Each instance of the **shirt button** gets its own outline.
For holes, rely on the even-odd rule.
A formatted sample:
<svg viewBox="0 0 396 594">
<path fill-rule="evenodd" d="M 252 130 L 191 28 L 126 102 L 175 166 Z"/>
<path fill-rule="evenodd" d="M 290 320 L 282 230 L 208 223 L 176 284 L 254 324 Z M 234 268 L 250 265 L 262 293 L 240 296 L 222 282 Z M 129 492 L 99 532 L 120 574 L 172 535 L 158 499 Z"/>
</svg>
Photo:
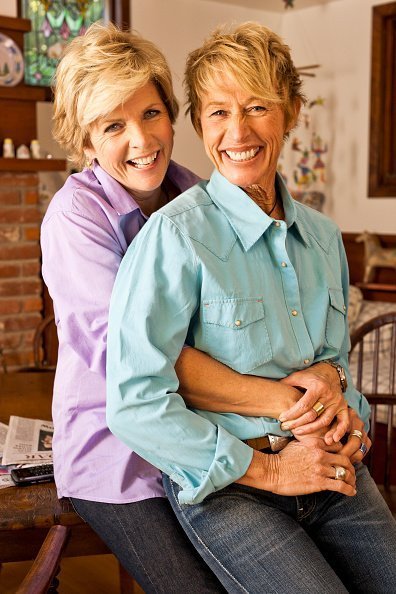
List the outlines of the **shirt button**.
<svg viewBox="0 0 396 594">
<path fill-rule="evenodd" d="M 346 311 L 346 307 L 344 303 L 343 308 L 343 310 Z"/>
<path fill-rule="evenodd" d="M 280 222 L 279 221 L 275 221 L 275 223 L 274 223 L 276 227 L 280 227 Z"/>
<path fill-rule="evenodd" d="M 293 316 L 297 316 L 298 314 L 297 310 L 292 310 L 291 312 Z"/>
<path fill-rule="evenodd" d="M 310 359 L 306 358 L 308 359 L 304 359 L 304 364 L 306 365 L 310 363 Z"/>
<path fill-rule="evenodd" d="M 287 268 L 287 264 L 284 260 L 282 263 L 281 261 L 281 266 L 285 268 L 286 266 Z"/>
<path fill-rule="evenodd" d="M 235 322 L 235 326 L 239 327 L 241 325 L 241 321 L 240 320 L 236 320 Z"/>
</svg>

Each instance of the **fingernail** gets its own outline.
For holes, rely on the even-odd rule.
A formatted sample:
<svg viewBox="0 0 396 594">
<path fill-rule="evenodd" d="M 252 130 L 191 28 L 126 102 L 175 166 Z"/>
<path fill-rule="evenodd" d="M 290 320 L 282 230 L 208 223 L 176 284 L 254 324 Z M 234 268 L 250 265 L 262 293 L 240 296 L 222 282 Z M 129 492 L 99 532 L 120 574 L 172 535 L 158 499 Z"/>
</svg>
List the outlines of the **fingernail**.
<svg viewBox="0 0 396 594">
<path fill-rule="evenodd" d="M 282 413 L 281 413 L 279 417 L 279 421 L 282 422 L 286 419 L 286 415 Z"/>
<path fill-rule="evenodd" d="M 290 425 L 287 423 L 282 423 L 280 427 L 282 429 L 280 430 L 286 431 L 290 429 Z"/>
</svg>

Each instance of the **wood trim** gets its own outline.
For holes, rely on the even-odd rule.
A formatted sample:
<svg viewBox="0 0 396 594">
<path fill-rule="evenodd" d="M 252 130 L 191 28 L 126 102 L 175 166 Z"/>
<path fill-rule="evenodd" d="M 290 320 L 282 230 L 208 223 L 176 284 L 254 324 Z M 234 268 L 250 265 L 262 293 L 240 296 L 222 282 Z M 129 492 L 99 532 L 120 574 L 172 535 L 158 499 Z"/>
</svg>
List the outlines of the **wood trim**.
<svg viewBox="0 0 396 594">
<path fill-rule="evenodd" d="M 116 24 L 119 28 L 124 29 L 130 29 L 131 25 L 130 20 L 130 0 L 109 0 L 109 17 L 112 22 Z"/>
<path fill-rule="evenodd" d="M 24 159 L 0 158 L 0 171 L 13 172 L 26 172 L 49 171 L 66 171 L 66 160 L 60 159 Z"/>
<path fill-rule="evenodd" d="M 0 29 L 4 29 L 17 31 L 25 33 L 31 31 L 31 23 L 30 19 L 19 18 L 3 16 L 0 16 Z"/>
<path fill-rule="evenodd" d="M 392 3 L 373 7 L 372 12 L 372 53 L 371 76 L 371 104 L 370 127 L 369 170 L 369 197 L 396 197 L 396 1 Z"/>
</svg>

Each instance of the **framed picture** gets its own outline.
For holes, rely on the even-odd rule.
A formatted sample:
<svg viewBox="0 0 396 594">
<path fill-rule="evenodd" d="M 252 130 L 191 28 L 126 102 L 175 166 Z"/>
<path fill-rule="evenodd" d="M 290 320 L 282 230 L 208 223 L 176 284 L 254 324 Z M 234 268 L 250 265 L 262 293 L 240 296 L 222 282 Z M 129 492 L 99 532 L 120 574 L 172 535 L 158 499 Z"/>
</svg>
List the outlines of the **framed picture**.
<svg viewBox="0 0 396 594">
<path fill-rule="evenodd" d="M 109 0 L 20 0 L 20 12 L 22 17 L 32 20 L 32 31 L 24 35 L 25 83 L 30 85 L 49 86 L 51 82 L 59 60 L 66 44 L 78 35 L 82 35 L 93 22 L 101 19 L 109 20 Z"/>
</svg>

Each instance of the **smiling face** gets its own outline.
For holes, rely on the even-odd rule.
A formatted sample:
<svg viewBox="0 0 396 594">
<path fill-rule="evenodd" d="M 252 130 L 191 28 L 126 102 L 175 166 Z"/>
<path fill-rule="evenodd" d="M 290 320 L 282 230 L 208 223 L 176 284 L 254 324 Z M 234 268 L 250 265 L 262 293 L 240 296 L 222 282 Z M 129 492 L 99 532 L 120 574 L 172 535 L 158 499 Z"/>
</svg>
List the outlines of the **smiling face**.
<svg viewBox="0 0 396 594">
<path fill-rule="evenodd" d="M 150 82 L 139 89 L 124 103 L 106 116 L 95 121 L 90 130 L 90 146 L 85 149 L 86 156 L 90 159 L 96 159 L 104 170 L 121 184 L 139 202 L 145 202 L 159 199 L 162 183 L 168 167 L 173 147 L 173 130 L 168 112 L 154 84 Z"/>
<path fill-rule="evenodd" d="M 282 148 L 285 131 L 284 114 L 280 105 L 267 102 L 241 89 L 235 80 L 227 77 L 218 85 L 214 82 L 201 97 L 200 121 L 205 151 L 219 172 L 230 182 L 243 188 L 257 184 L 265 189 L 273 187 L 278 159 Z"/>
</svg>

